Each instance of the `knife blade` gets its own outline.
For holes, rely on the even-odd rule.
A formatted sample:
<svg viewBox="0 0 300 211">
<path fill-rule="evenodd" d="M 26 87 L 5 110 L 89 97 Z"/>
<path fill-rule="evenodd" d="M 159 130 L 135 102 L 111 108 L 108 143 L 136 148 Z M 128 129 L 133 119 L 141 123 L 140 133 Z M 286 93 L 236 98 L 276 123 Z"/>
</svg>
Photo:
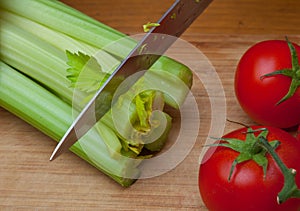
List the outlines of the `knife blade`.
<svg viewBox="0 0 300 211">
<path fill-rule="evenodd" d="M 61 154 L 66 151 L 92 127 L 110 108 L 110 102 L 104 101 L 100 103 L 105 103 L 108 105 L 101 105 L 101 110 L 97 111 L 97 115 L 95 117 L 95 107 L 97 102 L 106 94 L 112 92 L 111 85 L 116 77 L 121 77 L 126 78 L 135 73 L 150 68 L 160 56 L 164 54 L 165 52 L 176 40 L 208 6 L 213 0 L 177 0 L 163 15 L 158 22 L 159 26 L 153 28 L 139 41 L 135 47 L 120 64 L 88 103 L 75 120 L 55 148 L 50 158 L 50 161 L 55 159 Z M 172 39 L 164 39 L 164 35 L 168 35 L 168 37 L 172 37 Z M 161 35 L 159 36 L 153 36 L 153 34 Z M 136 81 L 132 81 L 133 84 Z"/>
</svg>

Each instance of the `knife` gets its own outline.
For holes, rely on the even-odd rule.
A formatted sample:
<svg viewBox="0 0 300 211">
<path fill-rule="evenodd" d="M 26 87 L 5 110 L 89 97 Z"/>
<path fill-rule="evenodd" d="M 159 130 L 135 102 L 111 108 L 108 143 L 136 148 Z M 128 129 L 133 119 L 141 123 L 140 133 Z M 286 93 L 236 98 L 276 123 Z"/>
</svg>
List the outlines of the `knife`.
<svg viewBox="0 0 300 211">
<path fill-rule="evenodd" d="M 157 23 L 159 26 L 153 28 L 139 41 L 135 47 L 120 64 L 88 103 L 75 120 L 55 148 L 50 158 L 50 161 L 55 159 L 61 154 L 66 151 L 79 139 L 110 109 L 111 103 L 106 100 L 100 101 L 99 99 L 103 98 L 106 94 L 112 92 L 112 85 L 114 82 L 113 78 L 121 77 L 126 78 L 135 73 L 150 68 L 159 58 L 176 40 L 208 6 L 213 0 L 177 0 L 164 14 Z M 95 115 L 95 110 L 96 102 L 103 104 L 100 111 L 97 110 L 97 115 Z M 165 35 L 173 39 L 165 39 Z M 132 85 L 135 81 L 131 81 Z M 159 36 L 152 36 L 156 34 Z"/>
</svg>

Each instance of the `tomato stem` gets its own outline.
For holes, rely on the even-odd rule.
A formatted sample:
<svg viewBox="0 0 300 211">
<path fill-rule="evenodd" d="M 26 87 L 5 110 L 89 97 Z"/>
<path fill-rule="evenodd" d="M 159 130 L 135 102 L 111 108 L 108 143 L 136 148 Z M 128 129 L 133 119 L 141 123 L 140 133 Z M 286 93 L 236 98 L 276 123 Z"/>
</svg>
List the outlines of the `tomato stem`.
<svg viewBox="0 0 300 211">
<path fill-rule="evenodd" d="M 280 158 L 277 154 L 274 149 L 270 144 L 265 137 L 261 136 L 260 138 L 259 136 L 259 140 L 262 145 L 268 152 L 272 157 L 280 169 L 284 176 L 284 185 L 282 189 L 279 193 L 277 197 L 277 202 L 280 204 L 286 201 L 287 199 L 292 198 L 300 198 L 300 188 L 299 190 L 295 181 L 296 171 L 296 170 L 292 168 L 288 168 Z"/>
<path fill-rule="evenodd" d="M 289 48 L 291 54 L 292 62 L 292 68 L 290 69 L 287 68 L 275 71 L 276 72 L 269 73 L 262 76 L 261 75 L 261 80 L 267 77 L 269 77 L 277 75 L 284 75 L 289 77 L 292 79 L 290 87 L 288 92 L 281 100 L 276 103 L 276 105 L 278 105 L 285 101 L 293 96 L 299 87 L 300 85 L 300 67 L 297 53 L 295 48 L 291 42 L 289 41 L 287 37 L 286 38 L 287 44 Z"/>
</svg>

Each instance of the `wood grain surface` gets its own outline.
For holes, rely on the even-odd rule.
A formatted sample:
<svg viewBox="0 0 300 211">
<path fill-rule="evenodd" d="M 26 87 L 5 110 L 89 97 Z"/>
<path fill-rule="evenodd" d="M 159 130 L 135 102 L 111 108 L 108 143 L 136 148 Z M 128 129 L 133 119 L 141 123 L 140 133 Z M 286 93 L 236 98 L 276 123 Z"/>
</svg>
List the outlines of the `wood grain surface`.
<svg viewBox="0 0 300 211">
<path fill-rule="evenodd" d="M 198 160 L 211 123 L 211 112 L 207 93 L 200 81 L 197 79 L 192 89 L 198 103 L 201 116 L 201 125 L 196 143 L 184 161 L 174 169 L 160 176 L 152 178 L 139 180 L 132 186 L 128 188 L 123 188 L 94 168 L 71 153 L 66 153 L 53 162 L 49 162 L 49 157 L 56 143 L 17 117 L 0 107 L 0 210 L 154 210 L 206 210 L 201 200 L 197 186 Z M 294 0 L 215 0 L 209 7 L 183 35 L 182 39 L 190 43 L 205 55 L 217 72 L 222 83 L 226 97 L 226 118 L 248 124 L 253 123 L 240 108 L 234 96 L 233 81 L 236 66 L 239 59 L 246 49 L 258 41 L 269 39 L 283 39 L 287 34 L 292 42 L 300 43 L 299 13 L 300 9 L 300 1 Z M 67 4 L 126 34 L 133 35 L 142 32 L 142 25 L 150 21 L 156 21 L 171 4 L 171 0 L 156 0 L 152 1 L 140 0 L 62 0 Z M 227 122 L 225 126 L 224 133 L 239 127 L 235 124 Z M 185 58 L 190 59 L 187 54 Z"/>
</svg>

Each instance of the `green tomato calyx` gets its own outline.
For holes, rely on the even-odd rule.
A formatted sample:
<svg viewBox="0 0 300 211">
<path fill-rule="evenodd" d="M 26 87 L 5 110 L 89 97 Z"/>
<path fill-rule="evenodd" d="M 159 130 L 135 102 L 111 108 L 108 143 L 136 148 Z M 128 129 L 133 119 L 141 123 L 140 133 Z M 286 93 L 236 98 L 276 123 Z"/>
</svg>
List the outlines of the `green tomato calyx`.
<svg viewBox="0 0 300 211">
<path fill-rule="evenodd" d="M 259 144 L 259 140 L 261 137 L 266 138 L 268 134 L 268 130 L 264 128 L 261 128 L 257 130 L 253 130 L 250 126 L 247 130 L 246 135 L 245 141 L 237 139 L 231 138 L 222 138 L 217 140 L 224 141 L 213 146 L 222 146 L 227 147 L 231 149 L 240 153 L 237 157 L 233 162 L 230 171 L 228 179 L 228 181 L 230 181 L 234 170 L 237 164 L 247 161 L 252 160 L 257 163 L 257 164 L 263 168 L 264 176 L 265 178 L 268 164 L 268 160 L 266 157 L 267 150 L 260 145 L 262 144 Z M 280 142 L 276 140 L 271 142 L 270 141 L 270 145 L 275 149 L 278 146 Z M 255 136 L 254 132 L 261 132 L 256 136 Z"/>
<path fill-rule="evenodd" d="M 293 68 L 289 69 L 290 68 L 278 70 L 268 74 L 263 75 L 261 78 L 270 77 L 276 75 L 284 75 L 289 77 L 292 79 L 290 87 L 288 92 L 281 100 L 276 103 L 276 105 L 278 105 L 290 98 L 294 95 L 300 85 L 300 66 L 298 60 L 298 56 L 295 48 L 291 42 L 286 38 L 287 43 L 291 53 L 292 63 L 292 67 Z"/>
</svg>

